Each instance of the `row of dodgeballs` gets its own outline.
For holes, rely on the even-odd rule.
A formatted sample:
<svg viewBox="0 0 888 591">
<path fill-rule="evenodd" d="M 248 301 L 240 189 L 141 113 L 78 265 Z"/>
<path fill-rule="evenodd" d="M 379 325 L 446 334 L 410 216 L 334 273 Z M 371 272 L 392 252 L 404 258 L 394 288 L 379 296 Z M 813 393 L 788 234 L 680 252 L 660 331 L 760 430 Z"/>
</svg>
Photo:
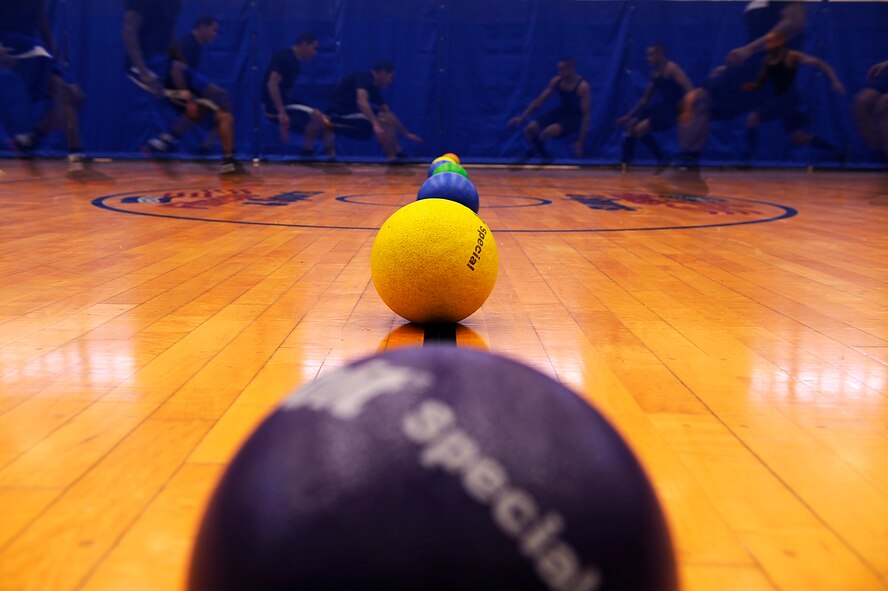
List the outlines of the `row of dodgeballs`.
<svg viewBox="0 0 888 591">
<path fill-rule="evenodd" d="M 384 222 L 374 242 L 371 257 L 371 277 L 379 295 L 392 311 L 409 321 L 420 324 L 443 324 L 459 322 L 474 313 L 487 299 L 495 285 L 498 269 L 497 245 L 488 225 L 478 215 L 480 203 L 478 192 L 456 155 L 449 153 L 433 160 L 429 168 L 428 177 L 418 191 L 416 201 L 400 208 Z"/>
<path fill-rule="evenodd" d="M 677 577 L 668 528 L 651 484 L 626 443 L 597 411 L 558 382 L 527 366 L 480 350 L 441 345 L 388 352 L 351 363 L 292 393 L 251 435 L 228 467 L 206 510 L 194 548 L 188 586 L 191 591 L 335 591 L 357 589 L 396 591 L 676 591 Z M 498 262 L 492 233 L 474 211 L 440 188 L 457 180 L 431 181 L 446 172 L 469 180 L 452 165 L 434 163 L 427 185 L 441 185 L 395 212 L 382 227 L 373 248 L 373 281 L 386 303 L 398 314 L 416 322 L 455 322 L 473 313 L 492 290 Z"/>
</svg>

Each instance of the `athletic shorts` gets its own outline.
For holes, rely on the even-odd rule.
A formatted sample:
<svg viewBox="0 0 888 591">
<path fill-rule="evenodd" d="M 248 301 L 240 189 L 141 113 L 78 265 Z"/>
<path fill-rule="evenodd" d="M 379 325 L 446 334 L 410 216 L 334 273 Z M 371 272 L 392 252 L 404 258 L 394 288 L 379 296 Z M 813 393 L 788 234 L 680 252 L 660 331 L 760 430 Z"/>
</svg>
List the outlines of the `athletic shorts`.
<svg viewBox="0 0 888 591">
<path fill-rule="evenodd" d="M 557 137 L 563 137 L 579 131 L 581 126 L 581 117 L 576 116 L 571 113 L 567 113 L 560 109 L 555 108 L 545 113 L 536 119 L 542 130 L 552 125 L 557 124 L 561 126 L 562 132 Z"/>
<path fill-rule="evenodd" d="M 787 132 L 793 132 L 800 129 L 805 126 L 807 119 L 802 107 L 802 100 L 798 92 L 791 91 L 782 95 L 770 97 L 764 101 L 756 111 L 761 121 L 764 122 L 779 120 Z"/>
<path fill-rule="evenodd" d="M 290 119 L 290 128 L 292 131 L 299 132 L 303 131 L 311 119 L 311 114 L 315 108 L 303 104 L 293 103 L 285 105 L 285 109 Z M 270 121 L 276 124 L 278 123 L 278 114 L 266 108 L 266 118 Z"/>
<path fill-rule="evenodd" d="M 330 114 L 329 118 L 334 128 L 335 134 L 352 139 L 364 141 L 371 139 L 373 136 L 373 127 L 370 121 L 361 113 L 354 113 L 350 114 Z"/>
<path fill-rule="evenodd" d="M 650 120 L 651 131 L 656 132 L 664 131 L 676 127 L 678 120 L 679 104 L 659 101 L 654 103 L 647 105 L 641 109 L 637 117 L 640 120 Z"/>
<path fill-rule="evenodd" d="M 35 103 L 51 100 L 51 79 L 54 74 L 63 75 L 55 59 L 44 46 L 41 40 L 32 36 L 10 33 L 0 37 L 0 43 L 15 61 L 14 75 L 18 77 L 27 89 L 30 101 Z"/>
<path fill-rule="evenodd" d="M 167 97 L 176 108 L 184 109 L 185 102 L 176 98 L 176 94 L 179 90 L 172 78 L 172 60 L 164 56 L 156 56 L 146 61 L 146 67 L 157 75 L 162 82 Z M 207 78 L 190 68 L 186 67 L 184 73 L 186 88 L 193 94 L 202 98 L 211 82 Z M 142 81 L 136 68 L 131 66 L 128 73 L 130 80 L 140 88 L 148 92 L 148 88 Z M 214 111 L 220 107 L 211 100 L 195 101 L 202 106 Z"/>
<path fill-rule="evenodd" d="M 722 121 L 731 120 L 749 113 L 757 108 L 761 102 L 761 92 L 745 92 L 741 90 L 742 84 L 754 81 L 758 75 L 763 61 L 762 56 L 754 56 L 745 63 L 739 67 L 729 68 L 716 77 L 706 80 L 702 86 L 709 92 L 711 100 L 711 120 Z"/>
</svg>

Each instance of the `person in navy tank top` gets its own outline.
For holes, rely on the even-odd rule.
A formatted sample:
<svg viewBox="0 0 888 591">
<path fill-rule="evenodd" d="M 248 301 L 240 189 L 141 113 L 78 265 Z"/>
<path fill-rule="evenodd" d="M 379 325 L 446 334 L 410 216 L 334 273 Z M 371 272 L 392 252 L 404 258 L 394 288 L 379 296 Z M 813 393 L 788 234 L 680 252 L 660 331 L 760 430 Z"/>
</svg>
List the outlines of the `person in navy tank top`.
<svg viewBox="0 0 888 591">
<path fill-rule="evenodd" d="M 694 169 L 708 140 L 711 121 L 729 121 L 748 114 L 759 105 L 762 99 L 761 94 L 740 92 L 742 84 L 754 77 L 761 67 L 767 34 L 773 30 L 783 33 L 791 49 L 798 49 L 802 46 L 806 24 L 805 2 L 777 0 L 749 0 L 744 8 L 743 19 L 747 43 L 728 52 L 723 63 L 714 69 L 707 80 L 685 98 L 684 115 L 680 120 L 679 131 L 683 144 L 682 165 Z"/>
<path fill-rule="evenodd" d="M 565 137 L 578 132 L 578 137 L 572 144 L 575 156 L 582 159 L 585 140 L 590 127 L 591 117 L 591 92 L 589 84 L 577 73 L 575 60 L 571 57 L 565 57 L 557 63 L 557 73 L 542 92 L 520 115 L 509 120 L 508 124 L 514 126 L 521 124 L 553 95 L 558 93 L 560 104 L 526 125 L 524 129 L 524 136 L 532 147 L 528 157 L 535 152 L 545 159 L 552 158 L 544 145 L 549 139 Z"/>
<path fill-rule="evenodd" d="M 742 85 L 742 91 L 749 92 L 768 91 L 767 97 L 747 118 L 747 150 L 743 160 L 747 162 L 752 158 L 757 145 L 758 127 L 764 122 L 779 120 L 795 145 L 809 145 L 814 148 L 836 155 L 841 155 L 836 147 L 823 139 L 809 133 L 805 129 L 808 119 L 803 107 L 802 97 L 795 84 L 799 65 L 807 65 L 821 70 L 828 78 L 834 91 L 841 94 L 845 93 L 844 87 L 829 64 L 815 57 L 790 49 L 786 45 L 786 36 L 782 32 L 773 31 L 767 34 L 766 44 L 767 54 L 757 78 Z"/>
<path fill-rule="evenodd" d="M 693 86 L 686 74 L 678 64 L 667 59 L 663 45 L 655 44 L 646 49 L 646 59 L 651 69 L 650 80 L 642 97 L 630 111 L 617 120 L 617 125 L 625 128 L 622 155 L 622 162 L 626 165 L 633 163 L 636 142 L 641 141 L 658 160 L 658 173 L 667 165 L 668 159 L 651 133 L 665 131 L 676 127 L 684 97 L 693 90 Z"/>
</svg>

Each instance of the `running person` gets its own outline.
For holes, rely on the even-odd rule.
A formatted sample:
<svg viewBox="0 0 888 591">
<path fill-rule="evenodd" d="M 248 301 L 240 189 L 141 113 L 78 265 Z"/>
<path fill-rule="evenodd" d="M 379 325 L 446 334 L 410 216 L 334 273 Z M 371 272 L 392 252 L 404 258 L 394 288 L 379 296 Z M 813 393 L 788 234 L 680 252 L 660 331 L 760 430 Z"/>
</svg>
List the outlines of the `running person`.
<svg viewBox="0 0 888 591">
<path fill-rule="evenodd" d="M 651 134 L 676 128 L 684 97 L 694 89 L 690 80 L 678 64 L 667 59 L 662 45 L 657 44 L 646 48 L 646 59 L 651 69 L 650 81 L 642 97 L 630 111 L 616 121 L 618 126 L 625 126 L 626 136 L 623 141 L 622 162 L 627 165 L 634 161 L 635 145 L 639 140 L 651 151 L 658 161 L 658 172 L 667 165 L 667 160 L 657 141 Z"/>
<path fill-rule="evenodd" d="M 542 92 L 520 115 L 509 120 L 508 124 L 514 126 L 519 125 L 557 91 L 560 99 L 560 106 L 547 112 L 537 119 L 530 122 L 524 129 L 524 135 L 534 150 L 547 159 L 551 157 L 543 144 L 550 139 L 564 137 L 579 131 L 578 139 L 572 144 L 577 159 L 582 157 L 585 140 L 589 130 L 591 121 L 591 93 L 589 83 L 577 74 L 575 60 L 571 57 L 565 57 L 557 63 L 558 74 L 552 78 L 547 86 Z"/>
<path fill-rule="evenodd" d="M 323 129 L 327 156 L 332 159 L 336 156 L 333 135 L 330 130 L 326 116 L 319 110 L 290 99 L 289 96 L 295 81 L 301 72 L 301 63 L 313 60 L 318 50 L 318 42 L 314 34 L 306 31 L 298 36 L 294 45 L 275 52 L 266 70 L 262 90 L 266 119 L 278 123 L 282 142 L 288 142 L 290 131 L 304 132 L 304 146 L 300 156 L 311 157 L 314 153 L 315 142 L 319 132 Z"/>
<path fill-rule="evenodd" d="M 193 29 L 181 38 L 178 43 L 180 59 L 193 71 L 198 71 L 203 55 L 204 46 L 211 45 L 219 34 L 219 21 L 212 15 L 207 14 L 197 17 Z M 206 155 L 210 154 L 214 145 L 218 139 L 215 129 L 214 122 L 207 117 L 210 113 L 208 109 L 203 108 L 201 114 L 201 127 L 208 128 L 203 140 L 198 150 L 199 155 Z"/>
<path fill-rule="evenodd" d="M 29 157 L 56 125 L 64 132 L 68 148 L 68 175 L 73 178 L 84 178 L 90 174 L 100 176 L 86 168 L 81 142 L 78 113 L 83 101 L 83 94 L 77 85 L 69 82 L 55 57 L 56 52 L 46 12 L 45 0 L 31 0 L 27 2 L 16 0 L 0 0 L 0 51 L 3 55 L 3 100 L 0 106 L 15 149 L 25 157 Z"/>
<path fill-rule="evenodd" d="M 397 139 L 399 133 L 413 142 L 424 142 L 422 138 L 408 130 L 384 101 L 381 90 L 390 85 L 394 77 L 394 66 L 389 62 L 384 60 L 377 63 L 372 70 L 353 73 L 341 80 L 332 91 L 328 110 L 329 118 L 337 134 L 357 140 L 366 141 L 375 135 L 390 163 L 405 156 Z"/>
<path fill-rule="evenodd" d="M 867 87 L 858 93 L 854 100 L 853 111 L 858 129 L 867 148 L 879 154 L 883 158 L 888 159 L 888 60 L 871 66 L 867 76 Z"/>
<path fill-rule="evenodd" d="M 746 121 L 747 133 L 747 148 L 746 161 L 750 159 L 756 147 L 758 136 L 757 129 L 760 124 L 767 121 L 780 120 L 795 145 L 809 145 L 814 148 L 838 155 L 842 154 L 836 147 L 821 138 L 809 134 L 803 131 L 808 119 L 802 108 L 802 98 L 795 85 L 799 65 L 805 65 L 818 68 L 829 78 L 834 92 L 845 94 L 844 88 L 829 64 L 817 58 L 787 48 L 785 34 L 779 31 L 773 31 L 767 34 L 766 44 L 767 56 L 755 81 L 745 83 L 741 89 L 747 92 L 755 92 L 770 86 L 771 94 L 756 110 L 749 114 Z"/>
<path fill-rule="evenodd" d="M 125 0 L 123 39 L 127 55 L 130 78 L 138 86 L 156 97 L 169 99 L 185 112 L 172 127 L 149 140 L 144 148 L 150 157 L 162 159 L 173 152 L 180 138 L 192 128 L 195 120 L 201 119 L 202 109 L 213 113 L 223 150 L 223 158 L 220 174 L 225 175 L 247 174 L 244 168 L 234 158 L 233 118 L 229 96 L 226 91 L 197 74 L 181 61 L 175 41 L 175 25 L 181 9 L 182 0 Z"/>
</svg>

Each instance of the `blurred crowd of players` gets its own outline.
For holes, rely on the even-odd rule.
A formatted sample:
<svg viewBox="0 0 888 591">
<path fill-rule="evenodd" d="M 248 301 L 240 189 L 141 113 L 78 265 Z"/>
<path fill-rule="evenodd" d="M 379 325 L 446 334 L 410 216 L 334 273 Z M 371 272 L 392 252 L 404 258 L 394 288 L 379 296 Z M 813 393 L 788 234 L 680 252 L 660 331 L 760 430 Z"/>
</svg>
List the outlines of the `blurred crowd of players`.
<svg viewBox="0 0 888 591">
<path fill-rule="evenodd" d="M 614 123 L 623 129 L 622 163 L 631 165 L 639 142 L 653 154 L 660 170 L 671 164 L 684 169 L 696 169 L 708 138 L 711 121 L 743 119 L 747 139 L 742 161 L 754 159 L 760 124 L 777 120 L 795 145 L 807 145 L 841 162 L 848 150 L 810 133 L 804 98 L 796 82 L 798 70 L 805 66 L 822 71 L 835 93 L 846 91 L 829 63 L 799 51 L 806 27 L 804 2 L 749 1 L 744 14 L 748 43 L 731 51 L 703 83 L 695 85 L 659 43 L 646 48 L 650 82 L 636 104 Z M 180 139 L 198 129 L 202 136 L 199 151 L 210 155 L 221 144 L 221 175 L 246 175 L 244 167 L 235 160 L 234 118 L 229 93 L 200 73 L 202 50 L 219 35 L 219 21 L 212 15 L 199 16 L 188 35 L 175 39 L 183 0 L 126 0 L 122 36 L 129 79 L 142 91 L 167 102 L 179 113 L 173 124 L 152 134 L 141 148 L 148 157 L 161 162 L 175 157 Z M 318 142 L 326 159 L 335 160 L 335 135 L 361 140 L 376 139 L 389 162 L 405 158 L 399 138 L 421 143 L 423 139 L 409 130 L 387 104 L 382 92 L 394 79 L 395 69 L 391 61 L 378 61 L 371 70 L 355 72 L 338 81 L 326 106 L 308 105 L 292 99 L 303 64 L 315 58 L 319 42 L 312 32 L 302 32 L 291 46 L 276 51 L 265 68 L 261 88 L 263 115 L 278 127 L 281 141 L 287 144 L 294 133 L 303 136 L 300 156 L 314 160 Z M 0 0 L 0 119 L 18 154 L 28 158 L 54 128 L 64 132 L 69 151 L 69 175 L 76 176 L 89 173 L 81 146 L 78 114 L 85 97 L 59 59 L 43 0 Z M 523 158 L 551 158 L 546 141 L 567 137 L 577 158 L 582 158 L 591 122 L 592 92 L 572 57 L 559 59 L 556 74 L 526 109 L 506 122 L 521 127 L 528 146 Z M 853 100 L 853 114 L 866 148 L 888 159 L 888 64 L 887 60 L 870 67 L 865 88 Z M 681 153 L 665 155 L 653 133 L 676 129 Z M 534 113 L 556 93 L 560 99 L 558 106 L 534 118 Z"/>
</svg>

